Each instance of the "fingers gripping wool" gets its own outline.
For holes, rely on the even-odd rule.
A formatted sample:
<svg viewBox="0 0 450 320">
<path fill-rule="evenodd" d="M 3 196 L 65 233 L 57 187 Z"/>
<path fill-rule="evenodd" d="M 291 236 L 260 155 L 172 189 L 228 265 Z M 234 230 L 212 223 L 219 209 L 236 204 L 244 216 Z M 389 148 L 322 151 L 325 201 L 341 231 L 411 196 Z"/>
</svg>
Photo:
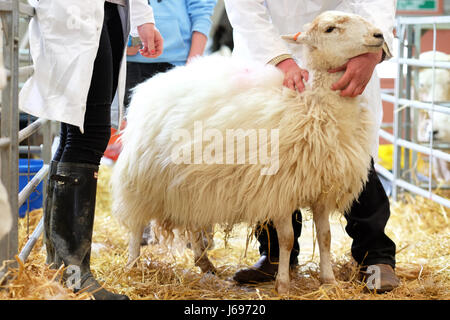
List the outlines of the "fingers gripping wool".
<svg viewBox="0 0 450 320">
<path fill-rule="evenodd" d="M 283 87 L 283 73 L 273 66 L 244 63 L 229 57 L 211 56 L 198 59 L 187 65 L 153 77 L 135 88 L 127 118 L 127 126 L 122 136 L 123 148 L 112 175 L 113 213 L 130 231 L 130 262 L 135 261 L 139 254 L 139 245 L 144 227 L 152 220 L 167 230 L 177 229 L 195 232 L 219 224 L 232 224 L 243 221 L 252 224 L 270 220 L 275 221 L 280 239 L 280 271 L 277 277 L 276 288 L 281 294 L 289 290 L 288 255 L 292 246 L 291 213 L 299 207 L 315 208 L 314 216 L 318 219 L 321 260 L 321 279 L 326 282 L 334 282 L 330 259 L 328 215 L 334 211 L 345 212 L 360 192 L 366 180 L 370 161 L 370 148 L 374 133 L 374 126 L 370 112 L 360 106 L 359 98 L 344 98 L 329 88 L 341 75 L 328 73 L 327 69 L 344 64 L 351 57 L 380 49 L 384 42 L 372 36 L 380 31 L 358 16 L 336 12 L 327 12 L 319 16 L 299 37 L 287 36 L 283 38 L 304 46 L 307 67 L 313 79 L 304 93 L 299 93 Z M 205 252 L 198 263 L 204 272 L 211 267 Z M 331 23 L 338 26 L 339 32 L 325 33 Z M 196 258 L 202 250 L 195 245 L 202 241 L 192 241 Z"/>
</svg>

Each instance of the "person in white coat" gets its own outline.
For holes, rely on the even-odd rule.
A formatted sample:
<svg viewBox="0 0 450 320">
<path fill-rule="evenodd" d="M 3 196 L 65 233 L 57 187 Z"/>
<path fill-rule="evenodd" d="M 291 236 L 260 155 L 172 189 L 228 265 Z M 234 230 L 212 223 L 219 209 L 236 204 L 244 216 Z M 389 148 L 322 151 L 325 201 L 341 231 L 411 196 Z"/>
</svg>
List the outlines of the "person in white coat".
<svg viewBox="0 0 450 320">
<path fill-rule="evenodd" d="M 163 39 L 155 27 L 152 9 L 146 0 L 95 0 L 87 2 L 75 0 L 40 0 L 35 5 L 36 14 L 30 23 L 30 45 L 34 66 L 34 74 L 26 83 L 20 93 L 19 105 L 22 110 L 36 116 L 61 122 L 60 143 L 51 163 L 44 212 L 44 238 L 47 251 L 47 262 L 55 268 L 65 265 L 63 278 L 66 285 L 77 291 L 84 289 L 92 293 L 96 300 L 126 300 L 127 296 L 109 292 L 96 281 L 90 270 L 90 257 L 95 208 L 97 178 L 100 161 L 109 141 L 111 124 L 111 104 L 116 92 L 123 98 L 124 88 L 125 45 L 130 31 L 130 15 L 132 31 L 140 36 L 143 44 L 141 54 L 148 57 L 157 57 L 162 53 Z"/>
<path fill-rule="evenodd" d="M 294 90 L 303 91 L 310 75 L 302 66 L 302 53 L 300 48 L 285 42 L 281 39 L 280 34 L 294 34 L 302 30 L 304 25 L 311 22 L 317 15 L 328 10 L 336 10 L 358 14 L 370 21 L 382 30 L 385 43 L 383 50 L 377 53 L 370 53 L 352 58 L 347 64 L 328 72 L 343 72 L 339 81 L 333 85 L 332 90 L 340 90 L 342 96 L 355 97 L 362 94 L 367 98 L 368 104 L 363 106 L 374 110 L 377 124 L 381 125 L 382 109 L 379 81 L 375 71 L 375 66 L 386 58 L 391 58 L 396 4 L 396 0 L 238 0 L 225 0 L 226 10 L 233 29 L 234 50 L 233 55 L 241 58 L 254 60 L 275 65 L 285 73 L 284 85 Z M 353 238 L 352 255 L 361 267 L 361 280 L 367 279 L 364 272 L 378 270 L 379 279 L 377 292 L 387 292 L 400 285 L 395 273 L 395 243 L 385 234 L 384 229 L 390 215 L 389 201 L 374 169 L 372 160 L 372 167 L 369 173 L 369 179 L 360 196 L 346 216 L 347 220 L 346 232 Z M 234 280 L 240 283 L 254 283 L 273 280 L 278 267 L 278 241 L 276 231 L 271 222 L 258 226 L 255 234 L 260 244 L 260 260 L 252 267 L 240 270 L 234 276 Z M 295 240 L 291 256 L 291 267 L 298 263 L 299 246 L 298 241 L 301 231 L 302 220 L 300 210 L 295 210 L 292 220 Z M 377 155 L 378 137 L 374 137 L 373 148 L 373 158 Z"/>
</svg>

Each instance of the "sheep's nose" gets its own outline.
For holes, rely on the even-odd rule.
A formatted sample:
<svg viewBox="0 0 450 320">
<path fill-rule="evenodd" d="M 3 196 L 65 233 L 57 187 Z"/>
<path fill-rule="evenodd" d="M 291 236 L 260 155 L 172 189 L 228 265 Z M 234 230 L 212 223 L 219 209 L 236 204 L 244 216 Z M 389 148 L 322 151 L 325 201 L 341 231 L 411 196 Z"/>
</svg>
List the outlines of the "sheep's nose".
<svg viewBox="0 0 450 320">
<path fill-rule="evenodd" d="M 374 33 L 373 35 L 375 38 L 384 40 L 383 34 L 381 33 Z"/>
</svg>

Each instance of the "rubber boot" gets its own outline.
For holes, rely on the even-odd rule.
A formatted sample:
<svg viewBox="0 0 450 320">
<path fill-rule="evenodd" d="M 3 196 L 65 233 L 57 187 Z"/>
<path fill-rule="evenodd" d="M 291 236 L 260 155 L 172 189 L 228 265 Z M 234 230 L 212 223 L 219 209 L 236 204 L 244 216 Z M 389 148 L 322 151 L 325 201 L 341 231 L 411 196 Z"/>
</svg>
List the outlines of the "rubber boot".
<svg viewBox="0 0 450 320">
<path fill-rule="evenodd" d="M 61 260 L 66 266 L 63 277 L 66 285 L 73 288 L 75 292 L 82 290 L 91 292 L 96 300 L 128 300 L 128 296 L 112 293 L 104 289 L 94 278 L 90 269 L 90 258 L 95 209 L 98 169 L 98 165 L 59 162 L 56 173 L 51 178 L 54 182 L 54 189 L 52 203 L 52 211 L 50 221 L 50 237 L 55 253 L 56 258 Z"/>
<path fill-rule="evenodd" d="M 56 174 L 57 166 L 59 161 L 51 161 L 48 175 L 46 193 L 46 199 L 45 199 L 43 215 L 44 219 L 44 235 L 43 237 L 46 249 L 47 254 L 46 263 L 49 264 L 54 264 L 50 267 L 54 268 L 58 268 L 59 266 L 54 265 L 55 259 L 55 252 L 52 243 L 50 239 L 50 222 L 51 218 L 52 204 L 54 185 L 54 180 L 50 178 Z"/>
</svg>

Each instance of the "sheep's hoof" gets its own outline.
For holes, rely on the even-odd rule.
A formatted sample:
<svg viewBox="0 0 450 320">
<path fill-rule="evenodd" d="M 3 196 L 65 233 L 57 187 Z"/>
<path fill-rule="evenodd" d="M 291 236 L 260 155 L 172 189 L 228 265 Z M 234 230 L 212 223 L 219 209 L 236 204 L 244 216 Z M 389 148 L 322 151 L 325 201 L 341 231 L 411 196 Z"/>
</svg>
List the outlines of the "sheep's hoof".
<svg viewBox="0 0 450 320">
<path fill-rule="evenodd" d="M 137 266 L 137 264 L 138 258 L 131 260 L 131 258 L 130 258 L 127 263 L 125 267 L 125 271 L 127 272 L 131 270 L 133 268 Z"/>
<path fill-rule="evenodd" d="M 213 264 L 208 260 L 210 259 L 201 259 L 196 262 L 195 265 L 199 267 L 203 273 L 207 273 L 214 274 L 214 276 L 217 272 L 216 269 Z"/>
<path fill-rule="evenodd" d="M 275 288 L 276 290 L 279 295 L 285 295 L 289 294 L 289 282 L 284 282 L 277 279 L 275 283 Z"/>
<path fill-rule="evenodd" d="M 321 283 L 324 285 L 329 286 L 334 286 L 338 284 L 334 276 L 320 276 Z"/>
</svg>

